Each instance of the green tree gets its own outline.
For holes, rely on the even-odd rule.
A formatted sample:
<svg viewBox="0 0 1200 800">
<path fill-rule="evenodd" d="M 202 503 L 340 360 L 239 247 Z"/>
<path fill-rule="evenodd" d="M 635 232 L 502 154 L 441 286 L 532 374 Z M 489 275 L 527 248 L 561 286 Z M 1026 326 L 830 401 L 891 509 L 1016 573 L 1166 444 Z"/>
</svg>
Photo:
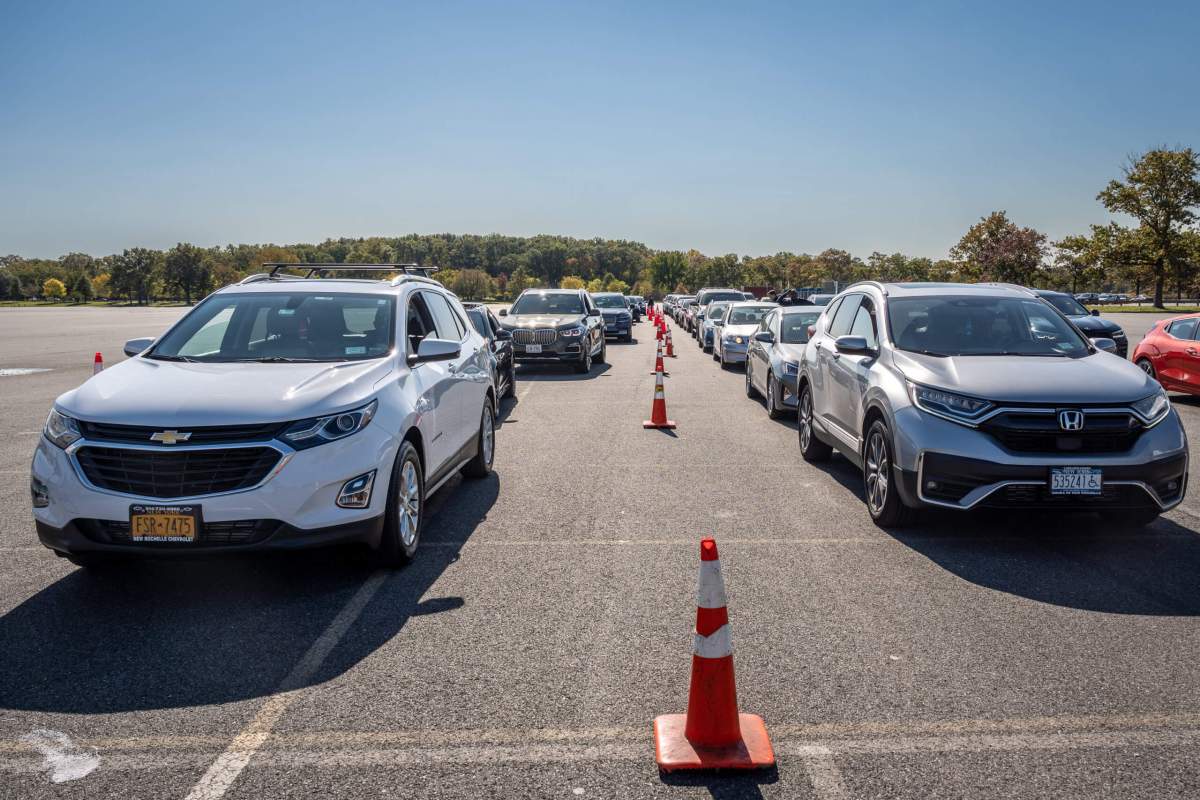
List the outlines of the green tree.
<svg viewBox="0 0 1200 800">
<path fill-rule="evenodd" d="M 72 282 L 70 293 L 73 299 L 78 302 L 86 302 L 92 300 L 95 295 L 91 280 L 86 273 L 80 272 Z"/>
<path fill-rule="evenodd" d="M 1200 158 L 1188 147 L 1182 150 L 1155 149 L 1129 162 L 1123 169 L 1123 180 L 1113 180 L 1096 196 L 1109 212 L 1126 214 L 1138 220 L 1151 246 L 1151 273 L 1154 284 L 1154 306 L 1163 308 L 1163 289 L 1176 261 L 1184 256 L 1184 233 L 1196 220 L 1195 210 L 1200 204 Z"/>
<path fill-rule="evenodd" d="M 583 289 L 587 288 L 584 280 L 577 276 L 570 275 L 562 278 L 559 283 L 559 287 L 565 289 Z"/>
<path fill-rule="evenodd" d="M 111 285 L 116 293 L 127 297 L 130 301 L 144 304 L 150 301 L 154 281 L 157 275 L 162 256 L 161 252 L 142 248 L 132 248 L 115 257 L 111 274 Z"/>
<path fill-rule="evenodd" d="M 202 295 L 211 287 L 212 270 L 204 251 L 188 243 L 179 243 L 167 253 L 163 262 L 162 278 L 167 289 L 181 292 L 185 301 L 190 306 L 194 294 Z"/>
<path fill-rule="evenodd" d="M 650 260 L 649 265 L 651 273 L 652 283 L 657 287 L 662 287 L 668 292 L 674 292 L 678 289 L 688 265 L 687 259 L 684 253 L 677 251 L 668 251 L 655 254 Z"/>
<path fill-rule="evenodd" d="M 448 284 L 448 288 L 461 298 L 469 300 L 482 300 L 492 294 L 493 288 L 493 282 L 486 272 L 478 269 L 465 269 L 458 272 L 454 283 Z"/>
<path fill-rule="evenodd" d="M 1031 228 L 1021 228 L 1009 220 L 1005 211 L 995 211 L 970 228 L 951 252 L 951 256 L 961 264 L 964 272 L 978 279 L 1032 285 L 1036 282 L 1046 254 L 1046 236 Z"/>
<path fill-rule="evenodd" d="M 45 298 L 53 300 L 60 300 L 66 296 L 66 288 L 63 282 L 57 278 L 51 278 L 47 279 L 43 284 L 42 293 Z"/>
</svg>

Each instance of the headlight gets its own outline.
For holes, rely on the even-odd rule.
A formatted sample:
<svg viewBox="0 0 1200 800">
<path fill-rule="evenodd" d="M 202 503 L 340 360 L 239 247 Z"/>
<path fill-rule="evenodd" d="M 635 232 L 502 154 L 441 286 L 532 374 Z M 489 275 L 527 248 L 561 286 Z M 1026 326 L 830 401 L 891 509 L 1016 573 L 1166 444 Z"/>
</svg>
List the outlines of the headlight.
<svg viewBox="0 0 1200 800">
<path fill-rule="evenodd" d="M 741 344 L 744 342 L 744 338 L 740 336 L 732 335 L 727 335 L 723 337 L 724 341 L 735 344 Z"/>
<path fill-rule="evenodd" d="M 77 422 L 73 419 L 53 409 L 50 412 L 44 427 L 44 434 L 52 443 L 61 448 L 65 449 L 82 437 Z"/>
<path fill-rule="evenodd" d="M 786 375 L 798 375 L 798 363 L 790 361 L 783 361 L 784 371 Z"/>
<path fill-rule="evenodd" d="M 1166 393 L 1161 387 L 1156 393 L 1132 404 L 1133 409 L 1150 425 L 1156 424 L 1164 418 L 1170 409 L 1170 402 Z"/>
<path fill-rule="evenodd" d="M 356 409 L 327 416 L 303 420 L 293 423 L 280 435 L 281 439 L 296 449 L 305 449 L 349 436 L 365 428 L 370 422 L 378 408 L 378 401 L 374 400 L 369 403 Z"/>
<path fill-rule="evenodd" d="M 560 335 L 567 337 L 579 337 L 585 332 L 585 328 L 581 327 L 576 327 L 559 331 Z"/>
<path fill-rule="evenodd" d="M 909 382 L 911 400 L 917 407 L 929 413 L 959 422 L 970 424 L 993 406 L 991 402 L 930 387 Z"/>
</svg>

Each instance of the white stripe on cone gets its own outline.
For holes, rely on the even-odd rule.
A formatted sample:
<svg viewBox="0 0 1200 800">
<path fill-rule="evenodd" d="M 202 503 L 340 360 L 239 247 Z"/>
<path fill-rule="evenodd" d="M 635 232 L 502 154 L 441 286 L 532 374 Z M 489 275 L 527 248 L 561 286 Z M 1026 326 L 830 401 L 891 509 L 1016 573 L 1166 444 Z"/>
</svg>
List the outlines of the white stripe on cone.
<svg viewBox="0 0 1200 800">
<path fill-rule="evenodd" d="M 732 640 L 729 624 L 724 624 L 709 636 L 705 637 L 695 633 L 694 652 L 696 656 L 713 659 L 726 657 L 732 655 Z"/>
<path fill-rule="evenodd" d="M 727 606 L 727 598 L 719 561 L 718 560 L 701 561 L 699 572 L 697 595 L 697 604 L 699 608 L 713 609 Z"/>
</svg>

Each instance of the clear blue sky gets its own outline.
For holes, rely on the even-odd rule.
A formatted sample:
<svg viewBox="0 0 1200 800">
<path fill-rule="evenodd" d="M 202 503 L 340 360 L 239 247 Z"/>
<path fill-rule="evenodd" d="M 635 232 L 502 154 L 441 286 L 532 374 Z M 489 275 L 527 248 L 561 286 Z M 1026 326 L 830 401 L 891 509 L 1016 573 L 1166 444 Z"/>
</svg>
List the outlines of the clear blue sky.
<svg viewBox="0 0 1200 800">
<path fill-rule="evenodd" d="M 1057 237 L 1106 219 L 1094 196 L 1129 154 L 1161 144 L 1200 147 L 1200 3 L 1077 2 L 757 3 L 449 2 L 309 5 L 289 2 L 13 2 L 0 7 L 0 252 L 49 257 L 77 249 L 103 255 L 130 246 L 316 241 L 331 236 L 395 235 L 409 232 L 544 233 L 637 239 L 655 247 L 752 254 L 844 248 L 863 256 L 875 249 L 941 257 L 971 223 L 994 208 Z"/>
</svg>

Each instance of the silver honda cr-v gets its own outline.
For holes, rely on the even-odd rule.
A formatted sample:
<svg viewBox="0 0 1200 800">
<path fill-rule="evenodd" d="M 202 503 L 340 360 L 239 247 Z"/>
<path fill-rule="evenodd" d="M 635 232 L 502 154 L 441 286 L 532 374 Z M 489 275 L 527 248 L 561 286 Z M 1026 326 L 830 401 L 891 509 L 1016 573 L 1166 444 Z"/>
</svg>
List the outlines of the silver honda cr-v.
<svg viewBox="0 0 1200 800">
<path fill-rule="evenodd" d="M 889 527 L 907 522 L 914 509 L 931 506 L 962 510 L 989 507 L 1101 511 L 1122 524 L 1144 525 L 1182 501 L 1187 484 L 1188 445 L 1180 420 L 1161 387 L 1133 364 L 1102 349 L 1111 342 L 1087 339 L 1067 318 L 1030 291 L 1017 286 L 870 282 L 852 285 L 828 305 L 806 346 L 799 371 L 799 443 L 806 461 L 823 461 L 834 447 L 863 470 L 867 506 L 875 523 Z"/>
</svg>

